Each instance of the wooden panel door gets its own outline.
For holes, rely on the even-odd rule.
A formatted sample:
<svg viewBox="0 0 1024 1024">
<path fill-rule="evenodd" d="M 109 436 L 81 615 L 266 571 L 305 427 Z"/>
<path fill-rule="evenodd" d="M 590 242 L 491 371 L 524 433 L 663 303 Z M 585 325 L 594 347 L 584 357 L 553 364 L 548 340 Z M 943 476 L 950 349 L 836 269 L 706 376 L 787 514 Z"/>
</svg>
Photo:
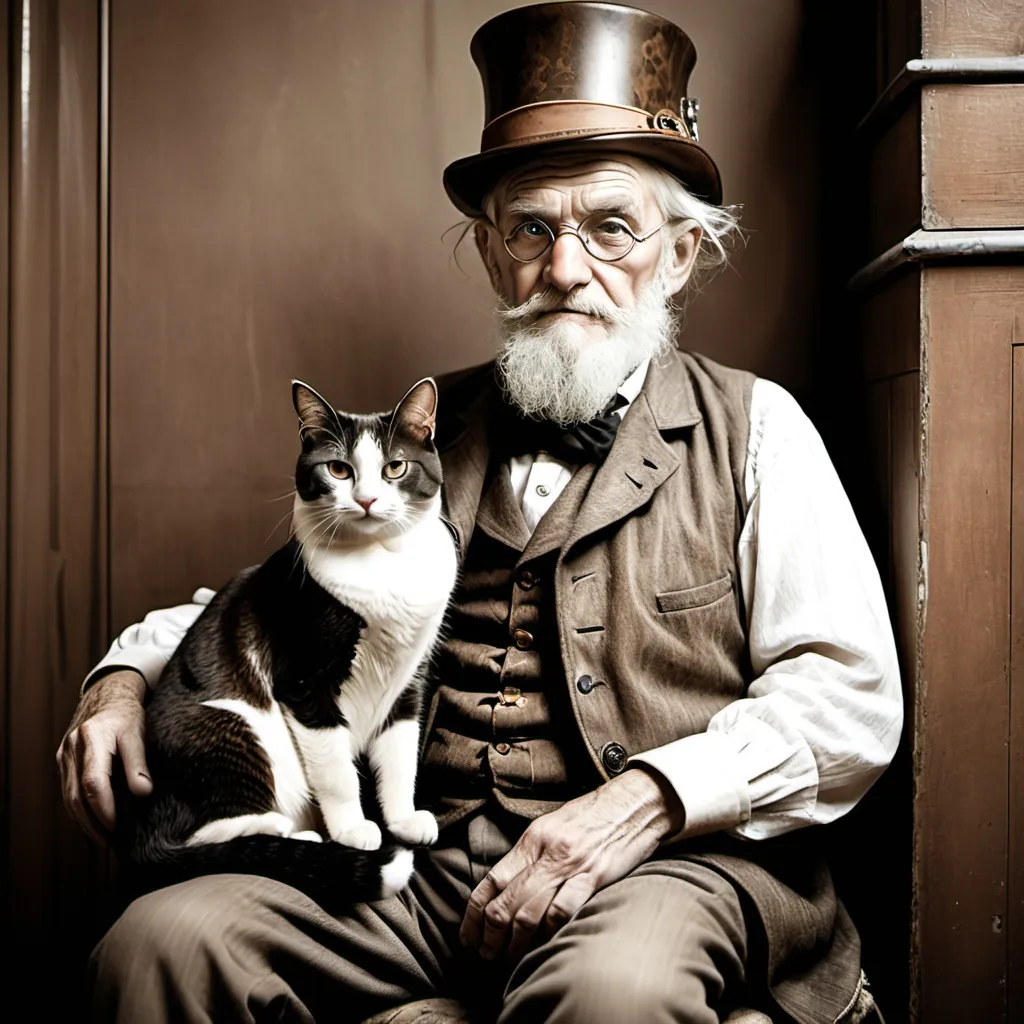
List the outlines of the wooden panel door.
<svg viewBox="0 0 1024 1024">
<path fill-rule="evenodd" d="M 906 8 L 908 17 L 880 18 L 879 56 L 893 52 L 885 37 L 896 31 L 895 49 L 905 53 L 907 23 L 920 43 L 901 68 L 890 63 L 877 83 L 882 94 L 859 133 L 870 168 L 869 263 L 851 281 L 863 304 L 862 343 L 875 421 L 889 430 L 885 505 L 889 521 L 889 578 L 908 703 L 906 740 L 912 786 L 907 800 L 912 819 L 909 907 L 910 992 L 906 1005 L 884 1008 L 888 1019 L 1010 1021 L 1024 1019 L 1024 855 L 1019 838 L 1024 826 L 1022 671 L 1022 502 L 1020 341 L 1024 324 L 1024 63 L 1018 55 L 1023 11 L 1015 0 L 950 4 L 937 0 L 890 0 L 885 9 Z"/>
</svg>

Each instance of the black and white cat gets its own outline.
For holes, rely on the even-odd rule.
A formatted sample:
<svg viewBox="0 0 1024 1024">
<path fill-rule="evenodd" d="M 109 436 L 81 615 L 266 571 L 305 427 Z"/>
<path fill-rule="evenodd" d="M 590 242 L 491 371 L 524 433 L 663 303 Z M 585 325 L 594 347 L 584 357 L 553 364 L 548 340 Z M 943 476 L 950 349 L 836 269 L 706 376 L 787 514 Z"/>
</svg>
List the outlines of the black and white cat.
<svg viewBox="0 0 1024 1024">
<path fill-rule="evenodd" d="M 456 548 L 441 515 L 441 464 L 433 443 L 438 389 L 428 378 L 412 387 L 392 413 L 364 416 L 339 413 L 308 385 L 292 382 L 303 450 L 296 466 L 292 540 L 260 566 L 243 571 L 221 590 L 191 628 L 168 664 L 147 707 L 147 748 L 155 791 L 139 807 L 124 849 L 135 884 L 149 887 L 217 871 L 254 873 L 285 881 L 325 903 L 375 899 L 402 889 L 412 872 L 412 846 L 434 843 L 438 829 L 431 813 L 414 806 L 424 668 L 435 644 L 456 574 Z M 357 762 L 366 762 L 375 777 L 377 804 L 390 838 L 365 816 Z"/>
</svg>

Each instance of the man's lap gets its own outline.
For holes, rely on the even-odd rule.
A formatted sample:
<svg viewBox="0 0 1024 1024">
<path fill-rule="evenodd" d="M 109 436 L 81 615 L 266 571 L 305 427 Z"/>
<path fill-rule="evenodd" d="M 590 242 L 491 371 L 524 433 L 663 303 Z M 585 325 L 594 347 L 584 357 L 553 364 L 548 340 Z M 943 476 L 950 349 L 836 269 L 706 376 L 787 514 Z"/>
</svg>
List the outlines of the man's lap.
<svg viewBox="0 0 1024 1024">
<path fill-rule="evenodd" d="M 135 901 L 97 948 L 93 961 L 98 1019 L 160 1019 L 158 1005 L 173 1019 L 235 1019 L 239 1017 L 308 1020 L 361 1020 L 386 1008 L 441 993 L 463 997 L 489 989 L 495 1010 L 507 978 L 503 968 L 488 965 L 459 947 L 457 933 L 468 894 L 489 865 L 472 862 L 467 849 L 454 844 L 426 854 L 408 890 L 391 900 L 357 906 L 343 916 L 333 917 L 295 889 L 266 879 L 240 875 L 210 876 L 158 891 Z M 681 860 L 654 860 L 598 894 L 549 942 L 529 953 L 510 978 L 501 1024 L 530 1020 L 658 1020 L 658 1007 L 682 1000 L 699 1008 L 692 1020 L 718 1019 L 705 1008 L 742 983 L 747 934 L 739 898 L 731 884 L 711 868 Z"/>
<path fill-rule="evenodd" d="M 168 1019 L 204 1019 L 196 1007 L 225 1004 L 213 1019 L 237 1019 L 237 1007 L 245 1006 L 257 1020 L 277 1006 L 291 1007 L 284 1019 L 332 1019 L 359 1020 L 389 1006 L 433 994 L 444 985 L 457 943 L 457 928 L 469 890 L 444 868 L 459 856 L 458 849 L 432 852 L 407 889 L 397 897 L 371 904 L 358 904 L 334 917 L 301 892 L 282 883 L 253 875 L 229 874 L 207 876 L 155 891 L 132 902 L 97 947 L 91 959 L 98 1019 L 161 1019 L 153 1008 L 167 1004 Z"/>
</svg>

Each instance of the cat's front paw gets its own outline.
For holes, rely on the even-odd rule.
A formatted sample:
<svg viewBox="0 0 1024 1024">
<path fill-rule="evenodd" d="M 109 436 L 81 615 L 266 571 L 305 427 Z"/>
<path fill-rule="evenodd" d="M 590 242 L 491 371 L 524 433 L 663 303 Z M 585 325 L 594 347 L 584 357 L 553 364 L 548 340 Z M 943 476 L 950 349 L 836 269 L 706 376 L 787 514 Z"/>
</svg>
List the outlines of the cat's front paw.
<svg viewBox="0 0 1024 1024">
<path fill-rule="evenodd" d="M 433 814 L 425 810 L 418 810 L 406 818 L 388 823 L 389 830 L 399 840 L 410 845 L 421 846 L 433 845 L 438 839 L 438 826 Z"/>
<path fill-rule="evenodd" d="M 292 832 L 289 837 L 296 840 L 322 843 L 323 839 L 319 833 L 313 830 L 302 830 L 304 831 Z"/>
<path fill-rule="evenodd" d="M 365 821 L 356 827 L 342 831 L 333 837 L 336 842 L 360 850 L 371 851 L 380 849 L 382 842 L 382 834 L 378 825 L 371 821 Z"/>
</svg>

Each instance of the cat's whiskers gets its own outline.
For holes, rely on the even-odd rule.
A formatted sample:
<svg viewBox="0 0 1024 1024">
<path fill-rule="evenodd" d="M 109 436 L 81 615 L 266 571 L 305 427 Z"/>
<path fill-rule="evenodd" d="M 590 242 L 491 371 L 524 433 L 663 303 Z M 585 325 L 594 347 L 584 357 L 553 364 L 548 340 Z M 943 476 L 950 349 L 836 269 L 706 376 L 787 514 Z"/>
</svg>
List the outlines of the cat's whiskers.
<svg viewBox="0 0 1024 1024">
<path fill-rule="evenodd" d="M 318 517 L 311 523 L 308 519 L 305 525 L 309 527 L 309 531 L 305 539 L 300 540 L 299 547 L 292 565 L 293 571 L 301 557 L 303 548 L 312 538 L 314 551 L 317 543 L 316 535 L 318 530 L 322 532 L 330 528 L 331 523 L 338 511 L 332 507 L 328 510 L 321 510 Z M 303 567 L 303 573 L 306 573 L 305 561 Z"/>
<path fill-rule="evenodd" d="M 335 510 L 336 514 L 329 518 L 327 522 L 311 531 L 310 538 L 314 541 L 308 555 L 312 556 L 325 540 L 330 530 L 330 537 L 326 541 L 325 548 L 330 549 L 339 530 L 346 521 L 345 509 Z"/>
<path fill-rule="evenodd" d="M 327 543 L 327 548 L 329 551 L 331 547 L 338 529 L 340 526 L 342 521 L 340 516 Z"/>
<path fill-rule="evenodd" d="M 287 499 L 294 499 L 295 495 L 294 486 L 291 490 L 281 495 L 265 499 L 265 503 L 269 503 Z"/>
<path fill-rule="evenodd" d="M 264 544 L 266 544 L 285 520 L 293 516 L 294 512 L 294 509 L 290 509 L 283 515 L 282 515 L 272 528 L 265 539 Z M 294 497 L 294 491 L 291 496 Z"/>
<path fill-rule="evenodd" d="M 328 510 L 323 510 L 318 514 L 318 518 L 307 522 L 311 529 L 311 531 L 335 515 L 336 511 L 333 507 Z M 294 515 L 294 510 L 289 514 Z"/>
</svg>

